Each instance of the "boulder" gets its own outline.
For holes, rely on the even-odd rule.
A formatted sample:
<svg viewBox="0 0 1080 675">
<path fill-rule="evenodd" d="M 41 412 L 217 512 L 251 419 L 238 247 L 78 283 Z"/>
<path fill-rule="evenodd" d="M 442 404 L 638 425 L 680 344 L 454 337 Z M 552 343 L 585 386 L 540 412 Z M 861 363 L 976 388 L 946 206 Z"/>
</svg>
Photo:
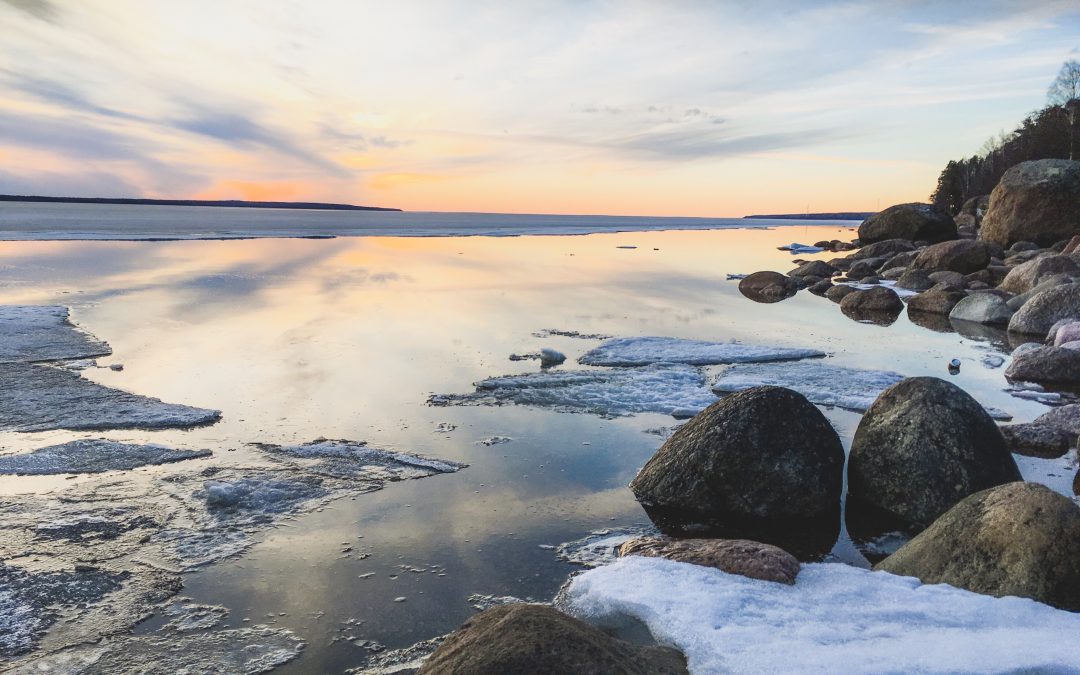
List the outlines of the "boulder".
<svg viewBox="0 0 1080 675">
<path fill-rule="evenodd" d="M 844 296 L 840 302 L 841 311 L 848 317 L 858 321 L 867 320 L 879 323 L 884 322 L 889 323 L 896 318 L 905 306 L 896 292 L 886 287 L 879 286 L 863 290 L 856 290 Z"/>
<path fill-rule="evenodd" d="M 684 655 L 672 648 L 656 646 L 640 647 L 612 637 L 597 628 L 548 606 L 521 603 L 497 606 L 476 614 L 447 637 L 419 669 L 419 675 L 453 674 L 460 675 L 504 675 L 508 673 L 591 673 L 615 675 L 688 674 Z"/>
<path fill-rule="evenodd" d="M 910 241 L 918 241 L 937 242 L 955 239 L 957 235 L 955 222 L 945 211 L 929 204 L 909 203 L 892 206 L 865 219 L 858 229 L 859 241 L 864 245 L 891 239 L 904 239 Z"/>
<path fill-rule="evenodd" d="M 1080 265 L 1068 255 L 1046 255 L 1018 265 L 1012 268 L 1003 279 L 1000 286 L 1003 290 L 1016 294 L 1021 294 L 1031 290 L 1045 278 L 1057 274 L 1067 274 L 1071 276 L 1080 276 Z"/>
<path fill-rule="evenodd" d="M 1011 381 L 1020 381 L 1056 385 L 1080 385 L 1080 350 L 1065 347 L 1047 346 L 1038 346 L 1015 354 L 1012 361 L 1005 372 L 1005 377 Z"/>
<path fill-rule="evenodd" d="M 788 276 L 772 271 L 760 271 L 748 275 L 740 281 L 738 288 L 745 297 L 760 303 L 772 303 L 781 301 L 795 295 L 798 290 L 798 284 Z"/>
<path fill-rule="evenodd" d="M 1060 346 L 1066 343 L 1073 342 L 1080 340 L 1080 321 L 1073 321 L 1058 327 L 1053 336 L 1054 342 L 1054 346 Z"/>
<path fill-rule="evenodd" d="M 1008 327 L 1010 332 L 1039 336 L 1042 340 L 1055 323 L 1064 319 L 1080 319 L 1080 283 L 1070 283 L 1057 286 L 1038 293 L 1021 306 L 1011 318 Z"/>
<path fill-rule="evenodd" d="M 965 298 L 964 292 L 942 285 L 937 285 L 931 289 L 910 298 L 907 303 L 908 313 L 919 312 L 935 314 L 948 315 L 957 303 L 962 302 Z"/>
<path fill-rule="evenodd" d="M 1071 254 L 1080 253 L 1080 235 L 1076 235 L 1071 238 L 1062 250 L 1062 253 Z"/>
<path fill-rule="evenodd" d="M 880 273 L 880 278 L 883 279 L 895 281 L 902 277 L 906 270 L 906 267 L 896 267 L 887 269 Z"/>
<path fill-rule="evenodd" d="M 715 568 L 725 572 L 757 579 L 793 585 L 801 565 L 796 557 L 776 546 L 743 539 L 674 539 L 663 537 L 634 538 L 621 545 L 618 552 L 622 556 L 634 555 L 648 557 L 656 557 L 703 566 Z"/>
<path fill-rule="evenodd" d="M 837 303 L 841 302 L 844 297 L 857 290 L 853 287 L 845 284 L 837 284 L 825 292 L 825 297 Z"/>
<path fill-rule="evenodd" d="M 761 386 L 725 396 L 679 428 L 643 467 L 629 485 L 640 502 L 648 506 L 669 508 L 717 519 L 785 520 L 817 517 L 839 508 L 844 457 L 839 437 L 822 413 L 801 394 L 781 387 Z"/>
<path fill-rule="evenodd" d="M 1015 311 L 1021 307 L 1030 299 L 1039 293 L 1054 287 L 1076 282 L 1078 278 L 1067 274 L 1061 273 L 1042 278 L 1036 286 L 1027 292 L 1014 296 L 1008 300 L 1009 308 Z"/>
<path fill-rule="evenodd" d="M 910 240 L 904 239 L 887 239 L 889 240 L 878 241 L 862 247 L 850 256 L 853 260 L 859 260 L 871 258 L 888 258 L 900 253 L 909 252 L 916 250 L 913 244 Z"/>
<path fill-rule="evenodd" d="M 981 292 L 968 295 L 957 302 L 949 313 L 950 319 L 992 325 L 1003 325 L 1008 323 L 1013 313 L 1005 299 L 991 292 Z"/>
<path fill-rule="evenodd" d="M 930 273 L 929 276 L 930 280 L 937 284 L 946 284 L 956 288 L 963 289 L 966 285 L 966 280 L 963 274 L 952 271 L 946 270 Z"/>
<path fill-rule="evenodd" d="M 814 260 L 801 265 L 793 271 L 789 272 L 789 276 L 802 277 L 806 277 L 811 276 L 828 279 L 838 270 L 822 260 Z"/>
<path fill-rule="evenodd" d="M 912 264 L 912 268 L 930 272 L 945 271 L 953 271 L 962 274 L 969 274 L 984 269 L 989 265 L 994 249 L 985 242 L 974 240 L 956 240 L 935 244 L 928 247 L 921 252 Z"/>
<path fill-rule="evenodd" d="M 859 279 L 876 274 L 878 267 L 886 261 L 881 258 L 870 258 L 853 262 L 846 272 L 846 276 L 850 279 Z"/>
<path fill-rule="evenodd" d="M 1032 423 L 1005 425 L 999 427 L 1008 447 L 1013 453 L 1029 456 L 1045 458 L 1058 458 L 1066 453 L 1075 437 L 1066 430 L 1048 425 Z"/>
<path fill-rule="evenodd" d="M 1030 241 L 1043 246 L 1080 234 L 1080 161 L 1056 159 L 1044 159 L 1021 163 L 1007 170 L 991 194 L 989 209 L 984 218 L 979 237 L 1006 247 L 1018 241 Z"/>
<path fill-rule="evenodd" d="M 833 287 L 832 281 L 828 279 L 823 279 L 808 287 L 808 291 L 816 295 L 823 296 Z"/>
<path fill-rule="evenodd" d="M 1040 416 L 1032 423 L 1062 429 L 1074 436 L 1080 434 L 1080 404 L 1072 404 L 1053 408 Z"/>
<path fill-rule="evenodd" d="M 1025 597 L 1070 611 L 1080 611 L 1080 507 L 1067 498 L 1037 483 L 1013 482 L 970 495 L 937 520 L 928 528 L 876 566 L 875 570 L 916 577 L 929 585 L 942 583 L 988 595 Z"/>
<path fill-rule="evenodd" d="M 917 291 L 923 291 L 928 290 L 936 284 L 929 277 L 929 273 L 925 270 L 908 267 L 905 271 L 899 278 L 896 285 L 900 288 Z"/>
<path fill-rule="evenodd" d="M 854 436 L 848 462 L 848 490 L 853 497 L 882 510 L 909 526 L 924 527 L 965 497 L 980 490 L 1020 479 L 1020 473 L 996 425 L 981 405 L 959 387 L 938 378 L 919 377 L 906 379 L 884 391 L 865 413 Z"/>
</svg>

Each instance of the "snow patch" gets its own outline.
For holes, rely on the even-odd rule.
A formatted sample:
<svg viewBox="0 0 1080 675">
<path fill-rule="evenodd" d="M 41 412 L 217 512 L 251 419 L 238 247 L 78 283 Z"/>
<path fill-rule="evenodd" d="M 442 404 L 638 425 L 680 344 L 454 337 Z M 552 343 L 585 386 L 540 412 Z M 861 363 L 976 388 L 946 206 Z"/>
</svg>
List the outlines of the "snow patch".
<svg viewBox="0 0 1080 675">
<path fill-rule="evenodd" d="M 164 446 L 152 444 L 140 445 L 122 443 L 105 439 L 83 439 L 46 447 L 24 454 L 0 456 L 0 474 L 33 475 L 43 475 L 73 473 L 95 473 L 116 470 L 128 470 L 147 465 L 157 465 L 212 455 L 210 450 L 175 450 Z"/>
<path fill-rule="evenodd" d="M 731 366 L 720 374 L 713 386 L 713 391 L 722 394 L 740 391 L 752 387 L 766 385 L 785 387 L 800 393 L 813 403 L 820 405 L 831 406 L 862 412 L 870 406 L 882 391 L 904 379 L 903 375 L 889 371 L 868 370 L 835 366 L 819 360 L 787 364 L 756 364 Z"/>
<path fill-rule="evenodd" d="M 750 345 L 734 342 L 723 343 L 664 337 L 633 337 L 609 340 L 578 358 L 580 364 L 596 366 L 643 366 L 658 363 L 675 363 L 691 365 L 707 365 L 792 360 L 825 356 L 824 352 L 817 350 Z"/>
<path fill-rule="evenodd" d="M 565 595 L 568 610 L 591 621 L 615 620 L 627 614 L 642 620 L 661 643 L 673 645 L 685 653 L 691 673 L 834 672 L 907 672 L 934 673 L 1026 671 L 1077 672 L 1080 649 L 1075 637 L 1080 628 L 1080 616 L 1026 599 L 989 597 L 942 585 L 923 585 L 916 579 L 832 563 L 803 565 L 794 587 L 756 580 L 704 567 L 654 558 L 630 557 L 574 577 Z"/>
</svg>

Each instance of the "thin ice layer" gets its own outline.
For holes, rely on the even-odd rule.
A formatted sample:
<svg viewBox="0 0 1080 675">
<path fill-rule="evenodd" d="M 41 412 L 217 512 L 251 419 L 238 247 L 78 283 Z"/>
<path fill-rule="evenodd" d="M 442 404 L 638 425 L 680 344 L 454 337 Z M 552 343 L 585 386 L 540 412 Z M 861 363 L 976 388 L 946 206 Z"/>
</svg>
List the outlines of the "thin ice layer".
<svg viewBox="0 0 1080 675">
<path fill-rule="evenodd" d="M 122 443 L 105 439 L 82 439 L 38 449 L 26 454 L 0 456 L 0 474 L 41 475 L 72 473 L 95 473 L 114 470 L 128 470 L 147 465 L 156 465 L 212 455 L 210 450 L 177 450 L 154 444 L 143 445 Z"/>
<path fill-rule="evenodd" d="M 123 429 L 130 428 L 151 429 L 199 426 L 215 422 L 221 417 L 218 411 L 165 403 L 158 399 L 134 394 L 104 386 L 83 378 L 77 373 L 52 367 L 19 363 L 0 364 L 0 410 L 0 431 L 34 432 L 58 429 L 81 430 Z"/>
<path fill-rule="evenodd" d="M 373 448 L 360 441 L 318 439 L 305 444 L 288 446 L 265 444 L 256 445 L 262 450 L 273 455 L 281 461 L 296 461 L 309 472 L 341 478 L 377 478 L 381 480 L 398 480 L 425 477 L 433 474 L 454 472 L 467 466 L 459 463 L 423 457 L 415 454 L 390 451 Z"/>
<path fill-rule="evenodd" d="M 608 370 L 549 371 L 491 378 L 475 383 L 476 392 L 471 394 L 431 396 L 429 403 L 433 405 L 494 405 L 510 403 L 543 407 L 566 412 L 584 412 L 608 416 L 616 416 L 647 412 L 670 414 L 693 415 L 717 400 L 706 385 L 704 373 L 696 367 L 678 364 L 654 364 L 640 368 Z"/>
<path fill-rule="evenodd" d="M 1026 599 L 989 597 L 943 585 L 923 585 L 916 579 L 835 564 L 804 564 L 794 586 L 751 579 L 704 567 L 653 558 L 631 557 L 581 574 L 572 581 L 565 596 L 568 609 L 579 616 L 598 621 L 630 615 L 644 622 L 659 641 L 684 651 L 691 673 L 836 672 L 945 673 L 968 672 L 1076 672 L 1080 659 L 1080 616 Z"/>
<path fill-rule="evenodd" d="M 594 567 L 609 564 L 617 559 L 617 550 L 623 543 L 639 537 L 655 537 L 660 533 L 655 527 L 651 526 L 635 526 L 595 530 L 583 538 L 561 544 L 555 548 L 556 557 L 567 562 L 587 567 Z"/>
<path fill-rule="evenodd" d="M 798 391 L 814 404 L 838 407 L 861 412 L 866 410 L 883 390 L 904 379 L 902 375 L 889 371 L 868 370 L 836 366 L 824 361 L 806 361 L 797 363 L 734 365 L 722 372 L 714 384 L 713 391 L 722 395 L 756 386 L 767 385 L 784 387 Z"/>
<path fill-rule="evenodd" d="M 723 343 L 664 337 L 633 337 L 609 340 L 578 358 L 581 364 L 597 366 L 642 366 L 657 363 L 678 363 L 692 365 L 706 365 L 793 360 L 826 356 L 820 350 L 750 345 L 734 342 Z"/>
<path fill-rule="evenodd" d="M 0 363 L 27 362 L 90 358 L 108 355 L 112 353 L 108 344 L 79 329 L 70 322 L 68 308 L 61 306 L 36 306 L 0 305 Z"/>
</svg>

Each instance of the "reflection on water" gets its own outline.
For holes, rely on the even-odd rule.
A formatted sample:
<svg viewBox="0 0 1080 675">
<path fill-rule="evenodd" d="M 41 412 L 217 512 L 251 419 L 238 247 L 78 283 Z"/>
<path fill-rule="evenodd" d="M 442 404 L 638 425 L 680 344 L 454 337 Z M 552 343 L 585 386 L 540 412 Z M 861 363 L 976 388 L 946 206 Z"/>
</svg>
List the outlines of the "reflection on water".
<svg viewBox="0 0 1080 675">
<path fill-rule="evenodd" d="M 965 364 L 952 380 L 987 404 L 1031 420 L 1043 407 L 1005 394 L 1002 370 L 983 367 L 981 357 L 1004 348 L 1000 335 L 927 331 L 902 315 L 889 327 L 850 321 L 828 300 L 805 292 L 777 304 L 749 303 L 726 274 L 793 269 L 790 255 L 774 249 L 778 244 L 853 236 L 835 227 L 613 234 L 566 237 L 197 241 L 175 242 L 0 242 L 0 303 L 60 303 L 72 306 L 74 320 L 111 344 L 115 353 L 101 363 L 124 363 L 124 370 L 91 369 L 84 376 L 141 394 L 224 411 L 222 422 L 190 431 L 5 434 L 0 445 L 15 451 L 89 436 L 215 448 L 215 464 L 243 459 L 249 442 L 300 443 L 319 437 L 361 440 L 471 464 L 459 473 L 389 485 L 384 491 L 341 501 L 272 531 L 247 556 L 187 575 L 185 595 L 231 607 L 230 625 L 273 620 L 304 635 L 310 648 L 287 672 L 335 671 L 362 662 L 365 651 L 343 640 L 331 643 L 347 619 L 363 621 L 354 634 L 395 648 L 449 631 L 472 612 L 465 599 L 474 593 L 549 599 L 573 569 L 546 548 L 599 528 L 648 522 L 626 485 L 662 440 L 644 429 L 673 425 L 672 418 L 654 414 L 611 420 L 514 406 L 434 408 L 424 404 L 430 394 L 469 390 L 476 379 L 538 370 L 536 361 L 510 361 L 508 356 L 550 347 L 568 354 L 568 366 L 597 341 L 560 335 L 533 337 L 534 331 L 557 329 L 613 335 L 661 335 L 823 349 L 837 365 L 946 377 L 950 358 Z M 62 489 L 65 480 L 0 478 L 4 493 Z M 847 445 L 860 417 L 850 412 L 826 410 Z M 842 528 L 831 555 L 865 565 Z M 496 434 L 513 441 L 488 447 L 477 443 Z"/>
</svg>

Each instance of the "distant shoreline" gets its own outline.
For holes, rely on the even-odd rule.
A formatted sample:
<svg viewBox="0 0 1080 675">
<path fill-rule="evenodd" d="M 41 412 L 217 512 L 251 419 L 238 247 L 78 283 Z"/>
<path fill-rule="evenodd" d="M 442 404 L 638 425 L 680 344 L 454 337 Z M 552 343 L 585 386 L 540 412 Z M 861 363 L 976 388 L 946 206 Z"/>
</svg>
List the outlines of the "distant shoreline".
<svg viewBox="0 0 1080 675">
<path fill-rule="evenodd" d="M 345 204 L 310 202 L 248 201 L 242 200 L 186 200 L 164 199 L 60 197 L 13 195 L 0 195 L 0 202 L 69 203 L 82 204 L 129 205 L 219 207 L 234 208 L 260 208 L 314 210 L 349 211 L 402 211 L 396 208 L 364 206 Z"/>
<path fill-rule="evenodd" d="M 742 217 L 745 219 L 773 219 L 796 220 L 864 220 L 876 212 L 838 212 L 836 213 L 817 213 L 795 214 L 753 215 L 749 215 Z"/>
</svg>

